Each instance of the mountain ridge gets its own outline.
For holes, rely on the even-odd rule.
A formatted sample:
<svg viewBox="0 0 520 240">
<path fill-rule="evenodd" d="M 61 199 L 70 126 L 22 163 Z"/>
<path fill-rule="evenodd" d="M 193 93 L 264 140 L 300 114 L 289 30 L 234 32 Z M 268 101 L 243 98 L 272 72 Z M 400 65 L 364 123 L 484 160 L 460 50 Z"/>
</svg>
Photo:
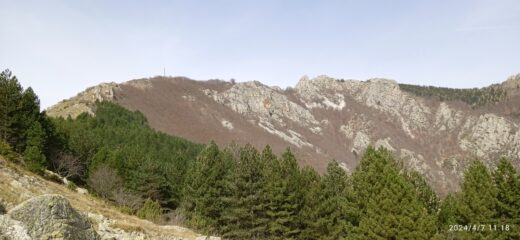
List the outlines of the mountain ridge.
<svg viewBox="0 0 520 240">
<path fill-rule="evenodd" d="M 159 77 L 133 80 L 119 84 L 113 83 L 101 84 L 49 108 L 47 114 L 54 117 L 75 117 L 84 112 L 92 114 L 95 101 L 113 101 L 131 110 L 141 111 L 148 119 L 152 128 L 197 142 L 205 143 L 214 139 L 219 145 L 251 143 L 258 147 L 269 144 L 279 154 L 288 146 L 294 149 L 302 164 L 311 166 L 322 172 L 330 159 L 337 159 L 343 168 L 350 172 L 355 167 L 363 151 L 368 145 L 383 146 L 393 151 L 406 166 L 423 174 L 440 194 L 455 190 L 465 168 L 473 158 L 483 159 L 488 166 L 493 166 L 502 155 L 511 158 L 517 168 L 520 164 L 520 138 L 518 110 L 514 103 L 520 101 L 520 74 L 512 76 L 502 83 L 490 85 L 508 92 L 504 97 L 481 106 L 471 106 L 462 101 L 442 101 L 433 97 L 423 97 L 404 90 L 397 81 L 379 78 L 364 81 L 336 79 L 322 75 L 312 79 L 305 76 L 293 87 L 285 89 L 267 86 L 257 81 L 234 83 L 219 80 L 197 81 L 182 77 Z"/>
</svg>

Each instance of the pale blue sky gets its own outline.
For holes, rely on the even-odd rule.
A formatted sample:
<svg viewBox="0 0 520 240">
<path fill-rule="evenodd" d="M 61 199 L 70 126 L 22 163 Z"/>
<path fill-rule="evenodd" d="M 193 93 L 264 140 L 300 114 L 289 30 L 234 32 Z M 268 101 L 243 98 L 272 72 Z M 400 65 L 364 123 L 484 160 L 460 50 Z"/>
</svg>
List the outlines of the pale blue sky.
<svg viewBox="0 0 520 240">
<path fill-rule="evenodd" d="M 365 80 L 374 77 L 384 77 L 407 83 L 453 87 L 479 87 L 503 81 L 510 75 L 520 72 L 520 0 L 423 1 L 419 0 L 401 1 L 302 1 L 225 1 L 221 0 L 203 1 L 22 1 L 0 1 L 0 69 L 10 68 L 25 86 L 32 86 L 39 95 L 43 106 L 47 107 L 88 87 L 103 82 L 120 82 L 137 78 L 161 75 L 165 67 L 167 75 L 184 76 L 200 80 L 214 78 L 227 79 L 234 78 L 238 81 L 259 80 L 269 85 L 294 86 L 302 75 L 314 76 L 324 74 L 338 78 Z"/>
</svg>

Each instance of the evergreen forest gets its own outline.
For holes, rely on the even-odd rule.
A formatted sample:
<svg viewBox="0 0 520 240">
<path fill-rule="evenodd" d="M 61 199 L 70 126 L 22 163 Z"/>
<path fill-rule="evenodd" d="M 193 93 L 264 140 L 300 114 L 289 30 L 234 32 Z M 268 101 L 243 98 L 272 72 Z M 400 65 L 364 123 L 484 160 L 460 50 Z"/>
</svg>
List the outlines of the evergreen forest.
<svg viewBox="0 0 520 240">
<path fill-rule="evenodd" d="M 461 101 L 469 105 L 473 108 L 476 108 L 495 103 L 499 102 L 505 99 L 507 95 L 507 91 L 499 86 L 491 86 L 482 88 L 462 89 L 458 89 L 442 87 L 426 86 L 422 86 L 406 84 L 399 84 L 399 88 L 404 91 L 409 92 L 415 95 L 423 97 L 428 97 L 435 98 L 441 101 Z"/>
</svg>

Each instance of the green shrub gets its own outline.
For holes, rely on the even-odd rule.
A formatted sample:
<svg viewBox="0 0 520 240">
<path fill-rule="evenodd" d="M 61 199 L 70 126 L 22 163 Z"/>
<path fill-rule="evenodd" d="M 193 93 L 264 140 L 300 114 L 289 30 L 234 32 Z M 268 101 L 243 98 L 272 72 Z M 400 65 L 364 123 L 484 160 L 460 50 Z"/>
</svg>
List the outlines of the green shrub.
<svg viewBox="0 0 520 240">
<path fill-rule="evenodd" d="M 153 222 L 157 222 L 160 219 L 162 211 L 161 207 L 159 203 L 159 202 L 151 200 L 152 199 L 147 199 L 144 204 L 142 208 L 138 210 L 137 215 L 140 218 L 148 220 Z"/>
<path fill-rule="evenodd" d="M 74 182 L 70 181 L 69 180 L 67 187 L 68 189 L 72 191 L 76 191 L 77 190 L 77 186 Z"/>
<path fill-rule="evenodd" d="M 60 184 L 63 184 L 63 180 L 56 174 L 50 171 L 44 171 L 43 176 L 44 179 Z"/>
<path fill-rule="evenodd" d="M 0 155 L 4 156 L 7 160 L 12 161 L 16 160 L 16 155 L 12 148 L 8 143 L 3 140 L 0 140 Z"/>
<path fill-rule="evenodd" d="M 28 170 L 37 173 L 41 175 L 43 175 L 46 163 L 46 159 L 45 157 L 39 148 L 33 146 L 29 147 L 28 147 L 24 153 L 25 161 L 25 165 Z"/>
<path fill-rule="evenodd" d="M 133 215 L 134 213 L 134 212 L 130 207 L 124 206 L 120 206 L 119 208 L 120 212 L 125 213 L 123 214 Z"/>
</svg>

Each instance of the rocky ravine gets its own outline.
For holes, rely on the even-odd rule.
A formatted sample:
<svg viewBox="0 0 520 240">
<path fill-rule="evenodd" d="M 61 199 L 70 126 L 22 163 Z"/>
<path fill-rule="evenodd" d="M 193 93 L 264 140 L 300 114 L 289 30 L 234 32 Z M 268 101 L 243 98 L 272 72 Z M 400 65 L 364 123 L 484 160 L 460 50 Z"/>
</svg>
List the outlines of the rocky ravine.
<svg viewBox="0 0 520 240">
<path fill-rule="evenodd" d="M 520 100 L 520 75 L 515 75 L 499 86 L 508 90 L 508 98 L 493 105 L 475 109 L 459 101 L 444 102 L 429 98 L 422 98 L 401 90 L 397 82 L 385 79 L 372 79 L 365 81 L 335 79 L 325 76 L 320 76 L 313 79 L 304 76 L 295 87 L 283 90 L 277 87 L 270 87 L 258 82 L 231 83 L 217 80 L 195 81 L 185 78 L 168 78 L 160 77 L 130 81 L 122 84 L 103 84 L 89 89 L 75 97 L 63 101 L 48 109 L 49 116 L 75 117 L 83 111 L 92 114 L 95 100 L 107 100 L 116 102 L 131 110 L 139 110 L 145 114 L 151 126 L 162 131 L 198 142 L 208 142 L 211 138 L 221 145 L 226 145 L 234 141 L 240 144 L 251 143 L 260 148 L 269 143 L 278 154 L 290 146 L 303 163 L 322 171 L 330 159 L 337 159 L 347 171 L 351 171 L 356 165 L 364 149 L 369 145 L 381 146 L 391 150 L 410 168 L 422 173 L 440 194 L 455 190 L 465 168 L 472 159 L 479 158 L 492 168 L 500 156 L 510 157 L 516 166 L 520 166 L 520 111 L 516 106 Z"/>
</svg>

